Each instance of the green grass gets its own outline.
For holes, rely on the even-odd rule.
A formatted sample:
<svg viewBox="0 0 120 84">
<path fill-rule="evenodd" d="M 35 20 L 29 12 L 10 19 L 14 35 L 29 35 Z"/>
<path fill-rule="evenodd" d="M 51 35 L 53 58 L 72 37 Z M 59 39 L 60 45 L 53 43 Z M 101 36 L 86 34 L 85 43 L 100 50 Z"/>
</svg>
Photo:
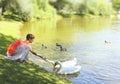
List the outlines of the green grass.
<svg viewBox="0 0 120 84">
<path fill-rule="evenodd" d="M 23 63 L 7 60 L 3 59 L 3 55 L 0 54 L 0 84 L 73 84 L 71 83 L 67 80 L 66 80 L 61 77 L 55 75 L 51 73 L 36 65 L 31 62 L 27 64 L 28 63 Z"/>
<path fill-rule="evenodd" d="M 11 42 L 15 40 L 16 39 L 11 36 L 8 36 L 1 33 L 0 34 L 0 54 L 5 55 L 7 50 L 7 48 Z"/>
<path fill-rule="evenodd" d="M 6 55 L 6 51 L 9 44 L 14 41 L 16 37 L 13 36 L 8 34 L 7 36 L 5 32 L 5 34 L 0 32 L 0 84 L 72 84 L 71 82 L 59 76 L 54 75 L 54 74 L 49 72 L 45 70 L 41 67 L 38 66 L 31 62 L 27 64 L 28 63 L 23 63 L 7 60 L 6 60 L 2 58 Z M 1 23 L 0 25 L 1 27 Z"/>
<path fill-rule="evenodd" d="M 15 38 L 19 38 L 20 34 L 19 30 L 23 24 L 21 22 L 13 21 L 0 21 L 0 33 L 2 33 L 2 34 L 11 36 Z"/>
</svg>

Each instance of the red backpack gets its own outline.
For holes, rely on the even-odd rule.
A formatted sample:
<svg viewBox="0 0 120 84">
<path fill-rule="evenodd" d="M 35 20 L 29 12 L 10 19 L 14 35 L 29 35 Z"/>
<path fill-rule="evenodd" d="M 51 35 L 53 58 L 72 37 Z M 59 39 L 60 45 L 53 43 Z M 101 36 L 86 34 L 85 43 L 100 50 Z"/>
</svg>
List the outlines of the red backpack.
<svg viewBox="0 0 120 84">
<path fill-rule="evenodd" d="M 8 49 L 7 50 L 7 54 L 11 56 L 15 51 L 18 46 L 22 44 L 22 40 L 18 39 L 20 40 L 17 40 L 9 45 Z"/>
</svg>

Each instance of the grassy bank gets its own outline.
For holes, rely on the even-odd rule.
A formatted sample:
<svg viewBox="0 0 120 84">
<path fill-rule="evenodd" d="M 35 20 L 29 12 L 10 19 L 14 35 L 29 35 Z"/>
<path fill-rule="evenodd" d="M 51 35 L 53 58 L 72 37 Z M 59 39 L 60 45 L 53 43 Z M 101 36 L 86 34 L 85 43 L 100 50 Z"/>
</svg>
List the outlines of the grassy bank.
<svg viewBox="0 0 120 84">
<path fill-rule="evenodd" d="M 11 21 L 0 21 L 0 33 L 1 33 L 5 35 L 11 36 L 15 38 L 18 38 L 20 33 L 19 30 L 22 25 L 22 23 L 21 22 Z"/>
<path fill-rule="evenodd" d="M 10 22 L 6 22 L 2 21 L 4 22 L 0 22 L 0 84 L 70 84 L 72 83 L 67 80 L 59 76 L 57 76 L 52 73 L 51 73 L 36 65 L 31 62 L 27 64 L 28 63 L 21 63 L 8 60 L 3 59 L 3 57 L 6 53 L 7 48 L 9 44 L 19 36 L 19 31 L 16 29 L 18 29 L 20 24 L 18 23 L 12 22 L 14 23 Z"/>
<path fill-rule="evenodd" d="M 0 54 L 0 84 L 73 84 L 68 81 L 49 72 L 48 72 L 42 68 L 32 63 L 26 64 L 28 63 L 21 63 L 8 60 L 4 60 L 3 57 L 4 56 Z"/>
</svg>

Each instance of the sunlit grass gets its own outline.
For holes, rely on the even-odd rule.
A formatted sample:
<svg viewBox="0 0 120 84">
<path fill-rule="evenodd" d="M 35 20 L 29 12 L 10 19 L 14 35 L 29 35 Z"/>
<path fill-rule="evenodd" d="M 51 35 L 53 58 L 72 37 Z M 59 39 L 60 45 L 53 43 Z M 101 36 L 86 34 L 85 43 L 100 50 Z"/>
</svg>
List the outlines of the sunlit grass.
<svg viewBox="0 0 120 84">
<path fill-rule="evenodd" d="M 8 35 L 13 37 L 18 38 L 20 33 L 19 30 L 22 25 L 22 23 L 13 21 L 14 22 L 4 21 L 0 21 L 0 33 L 5 34 L 3 35 Z"/>
</svg>

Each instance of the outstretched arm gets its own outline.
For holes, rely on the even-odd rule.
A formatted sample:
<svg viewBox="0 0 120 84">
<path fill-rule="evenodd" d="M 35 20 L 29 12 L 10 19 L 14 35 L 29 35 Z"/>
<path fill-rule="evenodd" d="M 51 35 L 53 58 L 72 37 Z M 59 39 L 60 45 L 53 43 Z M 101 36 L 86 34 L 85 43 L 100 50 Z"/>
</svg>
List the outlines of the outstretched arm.
<svg viewBox="0 0 120 84">
<path fill-rule="evenodd" d="M 54 65 L 54 61 L 49 60 L 46 58 L 38 54 L 31 49 L 30 48 L 30 52 L 35 55 L 41 58 L 45 61 L 50 63 Z"/>
<path fill-rule="evenodd" d="M 46 58 L 38 54 L 34 51 L 31 49 L 30 48 L 30 52 L 35 55 L 43 59 L 44 60 L 46 60 Z"/>
</svg>

